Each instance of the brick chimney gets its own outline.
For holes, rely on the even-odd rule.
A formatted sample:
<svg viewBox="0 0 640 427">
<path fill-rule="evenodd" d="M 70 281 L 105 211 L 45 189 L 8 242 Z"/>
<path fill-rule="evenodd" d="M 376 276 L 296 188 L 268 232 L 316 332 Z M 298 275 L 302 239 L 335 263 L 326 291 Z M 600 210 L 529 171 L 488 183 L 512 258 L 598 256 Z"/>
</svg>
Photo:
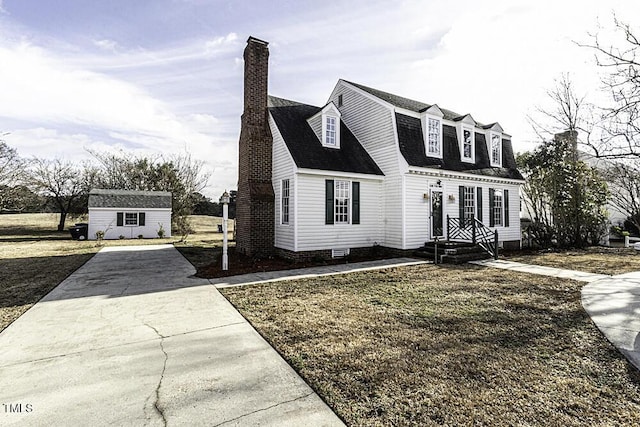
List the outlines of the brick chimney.
<svg viewBox="0 0 640 427">
<path fill-rule="evenodd" d="M 268 61 L 269 54 L 268 43 L 250 36 L 244 51 L 244 110 L 241 121 L 241 130 L 239 142 L 239 170 L 236 218 L 236 248 L 240 253 L 257 258 L 271 256 L 274 251 L 274 193 L 272 185 L 272 140 L 267 117 Z"/>
</svg>

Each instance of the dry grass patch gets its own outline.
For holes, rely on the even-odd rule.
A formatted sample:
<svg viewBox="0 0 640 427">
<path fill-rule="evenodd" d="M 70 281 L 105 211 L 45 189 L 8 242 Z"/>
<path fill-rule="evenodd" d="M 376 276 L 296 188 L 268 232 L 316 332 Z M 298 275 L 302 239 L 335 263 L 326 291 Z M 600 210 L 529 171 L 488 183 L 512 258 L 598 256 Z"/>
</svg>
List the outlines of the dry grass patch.
<svg viewBox="0 0 640 427">
<path fill-rule="evenodd" d="M 559 252 L 515 253 L 509 255 L 504 258 L 507 260 L 553 267 L 587 272 L 601 274 L 616 275 L 636 271 L 640 271 L 640 253 L 631 248 L 590 247 L 584 250 L 571 250 Z"/>
<path fill-rule="evenodd" d="M 213 233 L 217 228 L 218 218 L 193 216 L 192 221 L 196 232 L 188 237 L 187 242 L 177 243 L 181 236 L 169 239 L 138 239 L 108 240 L 99 245 L 96 241 L 73 241 L 68 231 L 56 232 L 58 218 L 58 214 L 14 214 L 16 215 L 0 215 L 0 331 L 10 324 L 88 260 L 104 246 L 119 246 L 175 243 L 183 247 L 214 245 L 222 241 L 222 235 Z M 80 220 L 68 220 L 67 228 Z"/>
<path fill-rule="evenodd" d="M 580 302 L 580 284 L 576 282 L 471 266 L 443 267 L 426 265 L 221 290 L 225 295 L 349 425 L 638 425 L 640 421 L 640 376 L 603 337 L 582 309 Z"/>
</svg>

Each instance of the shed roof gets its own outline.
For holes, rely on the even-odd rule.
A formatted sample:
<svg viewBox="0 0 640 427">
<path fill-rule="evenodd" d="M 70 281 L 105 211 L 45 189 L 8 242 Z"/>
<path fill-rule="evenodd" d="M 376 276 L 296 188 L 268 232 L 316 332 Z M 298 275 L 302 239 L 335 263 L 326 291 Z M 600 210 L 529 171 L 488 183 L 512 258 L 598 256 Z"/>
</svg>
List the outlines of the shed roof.
<svg viewBox="0 0 640 427">
<path fill-rule="evenodd" d="M 148 191 L 126 190 L 92 189 L 89 194 L 88 208 L 106 207 L 113 208 L 130 208 L 134 209 L 157 208 L 171 209 L 172 204 L 171 199 L 171 193 L 163 191 Z"/>
</svg>

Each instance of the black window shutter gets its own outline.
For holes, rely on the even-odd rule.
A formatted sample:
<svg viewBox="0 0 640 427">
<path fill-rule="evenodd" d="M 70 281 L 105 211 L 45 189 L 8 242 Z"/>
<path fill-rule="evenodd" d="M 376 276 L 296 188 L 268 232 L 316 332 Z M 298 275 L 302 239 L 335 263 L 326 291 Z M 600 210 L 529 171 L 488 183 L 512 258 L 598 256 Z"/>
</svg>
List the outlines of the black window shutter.
<svg viewBox="0 0 640 427">
<path fill-rule="evenodd" d="M 334 180 L 325 180 L 326 187 L 325 208 L 325 224 L 334 224 Z"/>
<path fill-rule="evenodd" d="M 503 199 L 504 207 L 504 225 L 505 227 L 509 227 L 509 191 L 505 189 L 503 192 L 504 194 L 504 201 Z"/>
<path fill-rule="evenodd" d="M 352 224 L 360 224 L 360 183 L 353 181 L 352 184 Z"/>
<path fill-rule="evenodd" d="M 144 212 L 140 212 L 138 215 L 138 225 L 141 226 L 145 226 L 145 214 Z"/>
<path fill-rule="evenodd" d="M 489 216 L 490 222 L 489 226 L 493 227 L 495 226 L 494 205 L 494 194 L 495 192 L 493 188 L 489 188 Z"/>
<path fill-rule="evenodd" d="M 482 222 L 483 218 L 483 210 L 482 189 L 481 187 L 477 187 L 477 196 L 476 200 L 477 206 L 477 212 L 476 216 L 478 220 L 478 221 Z"/>
<path fill-rule="evenodd" d="M 117 212 L 117 226 L 123 226 L 124 221 L 123 220 L 123 212 Z"/>
<path fill-rule="evenodd" d="M 460 221 L 461 225 L 464 218 L 464 186 L 459 186 L 459 216 L 461 223 Z"/>
</svg>

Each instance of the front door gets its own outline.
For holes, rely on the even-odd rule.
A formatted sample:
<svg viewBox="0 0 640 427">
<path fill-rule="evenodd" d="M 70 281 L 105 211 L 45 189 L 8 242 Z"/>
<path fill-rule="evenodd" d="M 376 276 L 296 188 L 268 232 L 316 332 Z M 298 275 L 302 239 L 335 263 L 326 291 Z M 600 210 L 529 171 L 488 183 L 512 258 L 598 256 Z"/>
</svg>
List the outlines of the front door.
<svg viewBox="0 0 640 427">
<path fill-rule="evenodd" d="M 443 194 L 442 189 L 437 189 L 433 188 L 435 189 L 430 189 L 430 207 L 431 229 L 431 238 L 434 239 L 437 237 L 440 238 L 444 236 L 443 215 Z"/>
</svg>

